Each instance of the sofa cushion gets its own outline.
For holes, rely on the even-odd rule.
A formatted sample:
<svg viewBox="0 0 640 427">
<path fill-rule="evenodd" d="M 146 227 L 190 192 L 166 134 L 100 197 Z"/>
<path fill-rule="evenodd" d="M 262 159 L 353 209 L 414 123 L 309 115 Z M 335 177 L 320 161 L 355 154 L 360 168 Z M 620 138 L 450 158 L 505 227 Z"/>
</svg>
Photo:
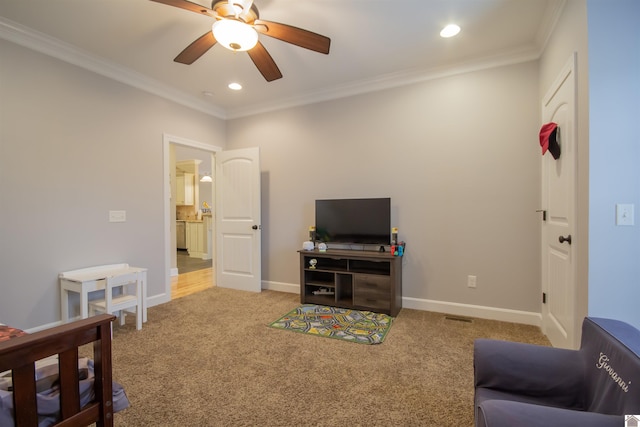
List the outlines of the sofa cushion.
<svg viewBox="0 0 640 427">
<path fill-rule="evenodd" d="M 506 400 L 537 405 L 566 408 L 564 405 L 559 405 L 545 396 L 534 396 L 523 394 L 515 394 L 509 391 L 503 391 L 487 388 L 476 388 L 475 399 L 476 408 L 485 401 L 494 400 Z M 577 410 L 581 410 L 580 408 L 572 407 Z"/>
<path fill-rule="evenodd" d="M 479 406 L 476 421 L 476 427 L 512 427 L 516 426 L 537 427 L 614 427 L 620 427 L 624 425 L 624 417 L 620 415 L 610 415 L 543 406 L 511 401 L 489 400 L 484 402 Z"/>
<path fill-rule="evenodd" d="M 500 391 L 506 399 L 581 410 L 585 409 L 583 376 L 584 368 L 578 351 L 561 349 L 522 343 L 484 339 L 476 339 L 474 347 L 474 364 L 476 396 L 476 404 Z"/>
</svg>

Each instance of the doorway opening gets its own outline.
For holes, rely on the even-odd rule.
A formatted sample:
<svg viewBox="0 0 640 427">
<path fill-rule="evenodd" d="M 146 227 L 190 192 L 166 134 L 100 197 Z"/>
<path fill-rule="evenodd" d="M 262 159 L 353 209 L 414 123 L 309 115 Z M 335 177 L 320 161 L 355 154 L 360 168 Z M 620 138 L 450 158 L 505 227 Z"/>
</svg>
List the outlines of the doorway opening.
<svg viewBox="0 0 640 427">
<path fill-rule="evenodd" d="M 166 278 L 165 297 L 167 301 L 185 296 L 215 286 L 215 212 L 214 208 L 215 194 L 215 185 L 204 176 L 214 177 L 215 153 L 221 148 L 169 135 L 164 135 L 165 212 Z"/>
</svg>

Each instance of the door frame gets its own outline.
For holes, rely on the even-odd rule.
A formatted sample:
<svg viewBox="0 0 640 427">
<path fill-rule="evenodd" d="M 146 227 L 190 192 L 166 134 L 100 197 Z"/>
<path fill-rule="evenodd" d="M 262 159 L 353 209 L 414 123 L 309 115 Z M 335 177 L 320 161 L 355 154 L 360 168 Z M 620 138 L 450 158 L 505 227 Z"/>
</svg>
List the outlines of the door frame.
<svg viewBox="0 0 640 427">
<path fill-rule="evenodd" d="M 541 308 L 541 328 L 544 334 L 551 339 L 551 344 L 555 346 L 559 344 L 563 347 L 577 349 L 580 343 L 580 327 L 582 320 L 578 294 L 580 290 L 578 284 L 578 274 L 577 249 L 576 245 L 579 241 L 577 221 L 578 208 L 578 154 L 579 150 L 578 125 L 578 96 L 576 72 L 577 68 L 577 53 L 573 52 L 546 92 L 542 100 L 541 118 L 543 123 L 547 121 L 544 112 L 545 107 L 568 78 L 572 78 L 571 85 L 572 95 L 571 104 L 571 127 L 570 131 L 573 137 L 573 143 L 571 155 L 573 156 L 572 185 L 573 198 L 571 202 L 570 212 L 571 220 L 569 233 L 574 241 L 569 249 L 571 260 L 571 293 L 568 297 L 572 308 L 571 318 L 567 326 L 569 330 L 565 341 L 561 342 L 553 338 L 550 334 L 552 326 L 548 322 L 549 307 L 550 302 L 544 299 Z M 541 290 L 543 294 L 549 296 L 550 292 L 547 274 L 545 270 L 546 266 L 545 260 L 548 242 L 546 221 L 542 220 L 540 229 L 541 243 Z M 544 156 L 541 161 L 541 205 L 542 209 L 548 210 L 545 197 L 549 190 L 545 185 L 545 174 L 546 170 Z"/>
<path fill-rule="evenodd" d="M 164 294 L 158 296 L 156 301 L 152 305 L 160 304 L 171 301 L 171 268 L 172 235 L 175 234 L 175 227 L 171 228 L 171 208 L 172 204 L 171 199 L 172 192 L 171 173 L 171 161 L 170 154 L 171 144 L 202 150 L 210 153 L 212 157 L 212 168 L 215 163 L 215 153 L 222 151 L 221 147 L 211 145 L 181 137 L 165 133 L 163 133 L 163 196 L 164 204 L 163 208 L 164 224 L 165 284 L 165 289 Z M 216 265 L 216 257 L 212 255 L 212 262 L 215 270 Z M 209 237 L 211 239 L 215 238 L 215 228 Z M 215 186 L 212 185 L 212 201 L 214 197 Z"/>
</svg>

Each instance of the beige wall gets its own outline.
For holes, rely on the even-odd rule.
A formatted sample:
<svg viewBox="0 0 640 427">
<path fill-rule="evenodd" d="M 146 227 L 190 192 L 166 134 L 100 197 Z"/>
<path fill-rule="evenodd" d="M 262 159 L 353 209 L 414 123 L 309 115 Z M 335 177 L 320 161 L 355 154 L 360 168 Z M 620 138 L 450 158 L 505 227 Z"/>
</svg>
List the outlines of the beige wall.
<svg viewBox="0 0 640 427">
<path fill-rule="evenodd" d="M 260 146 L 263 175 L 263 280 L 298 285 L 298 251 L 314 218 L 314 200 L 320 198 L 361 197 L 392 197 L 392 225 L 399 227 L 400 239 L 407 241 L 407 252 L 404 260 L 403 295 L 428 306 L 430 301 L 483 306 L 533 313 L 540 312 L 540 248 L 538 207 L 540 194 L 538 128 L 540 113 L 537 61 L 474 72 L 344 99 L 228 121 L 228 148 Z M 467 275 L 477 275 L 477 289 L 467 288 Z"/>
<path fill-rule="evenodd" d="M 1 202 L 0 271 L 0 321 L 21 328 L 30 328 L 60 321 L 60 308 L 57 274 L 62 271 L 102 264 L 125 262 L 149 268 L 149 296 L 163 296 L 165 289 L 164 217 L 163 174 L 163 132 L 218 146 L 225 146 L 225 122 L 0 39 L 0 197 Z M 127 223 L 109 223 L 108 220 L 108 210 L 126 210 Z"/>
</svg>

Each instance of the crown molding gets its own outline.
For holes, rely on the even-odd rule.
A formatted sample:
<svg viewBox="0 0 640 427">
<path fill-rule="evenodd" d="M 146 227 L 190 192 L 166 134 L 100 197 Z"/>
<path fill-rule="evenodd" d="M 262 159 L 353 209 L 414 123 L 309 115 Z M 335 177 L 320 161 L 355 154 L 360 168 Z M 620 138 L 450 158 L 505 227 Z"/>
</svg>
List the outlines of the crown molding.
<svg viewBox="0 0 640 427">
<path fill-rule="evenodd" d="M 548 2 L 543 17 L 542 22 L 535 37 L 536 43 L 540 48 L 541 53 L 544 51 L 553 32 L 566 5 L 566 0 L 562 0 L 558 2 Z"/>
<path fill-rule="evenodd" d="M 255 104 L 247 108 L 232 109 L 227 111 L 227 119 L 233 119 L 321 102 L 393 88 L 461 74 L 536 60 L 541 57 L 565 7 L 567 0 L 562 0 L 558 2 L 549 2 L 544 12 L 541 26 L 536 34 L 532 45 L 522 48 L 468 61 L 463 63 L 451 64 L 444 67 L 405 71 L 376 77 L 368 80 L 360 81 L 309 92 L 274 103 Z"/>
<path fill-rule="evenodd" d="M 81 50 L 76 47 L 2 17 L 0 17 L 0 38 L 7 40 L 22 46 L 88 70 L 155 95 L 159 96 L 203 113 L 222 119 L 226 119 L 226 114 L 224 110 L 208 102 L 201 100 L 177 90 L 165 84 L 127 68 L 118 65 Z"/>
<path fill-rule="evenodd" d="M 272 102 L 260 104 L 255 104 L 247 108 L 232 109 L 227 111 L 227 119 L 233 119 L 327 101 L 389 89 L 457 75 L 536 60 L 540 57 L 541 50 L 533 45 L 523 48 L 481 58 L 476 58 L 469 61 L 436 68 L 426 69 L 407 70 L 380 76 L 371 79 L 348 83 L 330 88 L 307 92 L 278 102 Z"/>
<path fill-rule="evenodd" d="M 367 80 L 347 83 L 340 85 L 307 92 L 275 102 L 271 101 L 228 110 L 194 97 L 165 84 L 129 69 L 103 59 L 49 36 L 4 18 L 0 16 L 0 37 L 28 48 L 97 73 L 104 76 L 223 120 L 238 118 L 364 94 L 461 74 L 520 63 L 539 59 L 551 35 L 566 4 L 566 0 L 562 0 L 547 7 L 544 14 L 543 22 L 532 45 L 486 57 L 473 59 L 468 61 L 436 68 L 408 70 L 375 77 Z"/>
</svg>

